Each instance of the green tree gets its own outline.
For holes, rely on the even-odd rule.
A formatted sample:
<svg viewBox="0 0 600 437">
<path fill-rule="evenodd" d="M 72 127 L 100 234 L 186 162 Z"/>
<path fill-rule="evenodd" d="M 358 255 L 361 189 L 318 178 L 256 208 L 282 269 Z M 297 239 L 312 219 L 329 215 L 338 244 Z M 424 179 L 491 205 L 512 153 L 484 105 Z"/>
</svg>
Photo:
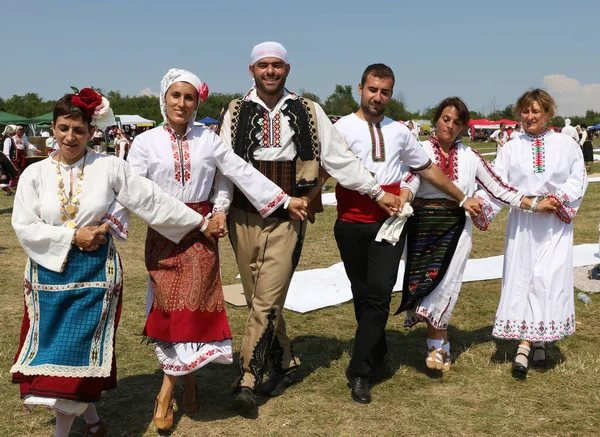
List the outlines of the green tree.
<svg viewBox="0 0 600 437">
<path fill-rule="evenodd" d="M 215 119 L 218 119 L 223 108 L 232 100 L 240 97 L 243 95 L 240 93 L 229 94 L 221 93 L 213 93 L 215 94 L 210 94 L 205 102 L 201 103 L 198 112 L 198 118 L 200 119 L 208 116 Z"/>
<path fill-rule="evenodd" d="M 340 85 L 336 85 L 334 93 L 327 98 L 325 102 L 325 110 L 328 115 L 347 115 L 356 111 L 359 106 L 352 94 L 352 85 Z"/>
<path fill-rule="evenodd" d="M 388 106 L 384 114 L 394 120 L 408 120 L 412 118 L 413 114 L 406 110 L 405 104 L 403 100 L 402 95 L 396 94 L 389 102 Z"/>
<path fill-rule="evenodd" d="M 319 96 L 302 88 L 299 91 L 299 95 L 313 101 L 314 102 L 320 104 L 321 100 Z"/>
</svg>

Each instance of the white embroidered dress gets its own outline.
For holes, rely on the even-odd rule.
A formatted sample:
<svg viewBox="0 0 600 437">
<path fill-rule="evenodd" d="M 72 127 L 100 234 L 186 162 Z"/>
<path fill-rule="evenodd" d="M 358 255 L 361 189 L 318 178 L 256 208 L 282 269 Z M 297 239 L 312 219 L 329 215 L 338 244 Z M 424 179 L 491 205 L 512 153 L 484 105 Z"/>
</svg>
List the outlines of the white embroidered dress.
<svg viewBox="0 0 600 437">
<path fill-rule="evenodd" d="M 572 221 L 582 201 L 587 185 L 587 179 L 581 150 L 578 144 L 568 136 L 550 131 L 536 137 L 524 134 L 517 139 L 509 141 L 501 150 L 493 165 L 497 174 L 510 184 L 519 188 L 520 192 L 527 196 L 553 197 L 560 202 L 560 210 L 555 214 L 530 213 L 522 210 L 511 210 L 508 218 L 504 258 L 502 291 L 492 336 L 502 339 L 515 339 L 536 342 L 551 342 L 575 333 L 573 270 L 573 228 Z M 501 207 L 494 202 L 486 203 L 483 213 L 478 219 L 482 227 L 486 227 Z M 482 193 L 481 198 L 490 201 L 489 197 Z"/>
<path fill-rule="evenodd" d="M 523 196 L 515 189 L 507 185 L 499 178 L 486 160 L 478 152 L 459 142 L 450 150 L 447 161 L 445 160 L 439 147 L 430 141 L 420 143 L 432 161 L 437 164 L 457 187 L 468 196 L 473 196 L 478 185 L 502 204 L 516 207 L 520 205 Z M 423 298 L 413 309 L 407 310 L 404 325 L 408 327 L 413 326 L 423 320 L 436 329 L 441 330 L 446 329 L 461 289 L 464 270 L 472 247 L 472 223 L 467 213 L 467 219 L 450 264 L 443 278 L 436 288 L 428 295 Z M 416 197 L 427 199 L 443 198 L 453 200 L 450 196 L 440 191 L 427 181 L 414 174 L 407 174 L 403 179 L 402 188 L 409 188 Z"/>
<path fill-rule="evenodd" d="M 138 175 L 151 179 L 172 196 L 185 203 L 197 203 L 209 200 L 216 170 L 234 181 L 263 216 L 267 216 L 286 202 L 289 197 L 281 189 L 236 155 L 231 147 L 227 145 L 211 130 L 199 127 L 188 127 L 185 135 L 180 137 L 167 126 L 162 126 L 150 130 L 136 137 L 132 145 L 127 159 Z M 165 342 L 155 342 L 155 350 L 164 372 L 173 375 L 186 375 L 211 362 L 228 364 L 232 362 L 231 339 L 220 341 L 199 343 L 183 342 L 173 344 Z M 146 310 L 148 315 L 154 301 L 154 293 L 149 279 Z"/>
</svg>

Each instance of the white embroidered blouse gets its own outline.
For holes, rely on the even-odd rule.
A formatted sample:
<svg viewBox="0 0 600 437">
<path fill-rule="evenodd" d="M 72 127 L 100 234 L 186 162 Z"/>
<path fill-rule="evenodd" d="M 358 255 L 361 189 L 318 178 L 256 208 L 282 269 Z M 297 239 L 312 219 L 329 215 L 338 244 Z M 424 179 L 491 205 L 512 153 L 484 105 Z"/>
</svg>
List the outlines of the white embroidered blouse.
<svg viewBox="0 0 600 437">
<path fill-rule="evenodd" d="M 560 206 L 556 214 L 560 220 L 566 223 L 571 223 L 581 203 L 587 187 L 587 178 L 581 149 L 574 138 L 550 130 L 539 136 L 532 136 L 524 133 L 516 139 L 509 141 L 500 151 L 494 163 L 494 170 L 498 176 L 511 185 L 518 187 L 521 193 L 526 196 L 534 196 L 551 197 L 559 202 Z M 484 208 L 475 222 L 479 227 L 486 227 L 502 208 L 502 204 L 486 193 L 478 192 L 477 197 L 484 201 Z"/>
<path fill-rule="evenodd" d="M 460 142 L 456 143 L 450 150 L 447 158 L 443 156 L 442 152 L 438 146 L 428 140 L 421 143 L 425 151 L 433 162 L 437 164 L 451 181 L 467 196 L 473 196 L 479 186 L 500 203 L 514 207 L 519 207 L 523 197 L 517 189 L 505 183 L 496 173 L 489 162 L 476 151 Z M 455 200 L 436 188 L 432 184 L 415 174 L 409 173 L 404 176 L 401 188 L 409 188 L 416 197 L 427 199 L 440 198 Z"/>
<path fill-rule="evenodd" d="M 100 224 L 110 206 L 118 201 L 150 226 L 172 241 L 177 242 L 201 222 L 202 216 L 162 191 L 158 186 L 150 181 L 137 176 L 129 164 L 113 156 L 98 154 L 88 148 L 85 156 L 73 165 L 59 164 L 60 172 L 67 192 L 70 185 L 77 186 L 78 177 L 81 173 L 84 159 L 86 164 L 83 172 L 82 191 L 79 195 L 79 210 L 75 217 L 77 227 L 91 226 Z M 58 195 L 57 163 L 54 159 L 56 151 L 49 158 L 28 166 L 21 176 L 14 203 L 12 224 L 21 245 L 32 260 L 53 271 L 60 271 L 71 247 L 71 243 L 75 230 L 67 228 L 60 209 L 61 205 Z"/>
</svg>

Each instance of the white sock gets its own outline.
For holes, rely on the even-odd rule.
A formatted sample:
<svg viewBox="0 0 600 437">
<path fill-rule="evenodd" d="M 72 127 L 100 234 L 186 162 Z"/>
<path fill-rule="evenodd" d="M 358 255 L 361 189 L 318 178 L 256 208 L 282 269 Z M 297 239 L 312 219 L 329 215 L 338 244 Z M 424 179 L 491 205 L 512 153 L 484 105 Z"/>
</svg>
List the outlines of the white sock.
<svg viewBox="0 0 600 437">
<path fill-rule="evenodd" d="M 446 354 L 450 355 L 450 344 L 449 342 L 445 342 L 444 344 L 443 342 L 442 348 L 446 353 Z"/>
<path fill-rule="evenodd" d="M 91 424 L 96 424 L 98 423 L 100 419 L 98 415 L 96 407 L 94 403 L 89 403 L 87 408 L 83 413 L 83 417 L 85 418 L 86 424 L 90 425 Z M 92 432 L 98 431 L 97 430 L 99 426 L 94 427 L 89 430 Z"/>
<path fill-rule="evenodd" d="M 76 416 L 63 414 L 57 411 L 56 414 L 56 420 L 55 437 L 68 437 L 70 431 L 74 420 Z"/>
<path fill-rule="evenodd" d="M 523 345 L 519 345 L 517 352 L 518 355 L 515 357 L 515 361 L 525 367 L 528 367 L 528 357 L 530 352 L 530 348 L 527 346 Z M 519 354 L 522 352 L 524 354 Z"/>
<path fill-rule="evenodd" d="M 438 349 L 442 348 L 443 342 L 444 342 L 443 339 L 435 339 L 427 338 L 427 346 L 428 350 L 429 350 L 433 349 L 431 348 Z"/>
</svg>

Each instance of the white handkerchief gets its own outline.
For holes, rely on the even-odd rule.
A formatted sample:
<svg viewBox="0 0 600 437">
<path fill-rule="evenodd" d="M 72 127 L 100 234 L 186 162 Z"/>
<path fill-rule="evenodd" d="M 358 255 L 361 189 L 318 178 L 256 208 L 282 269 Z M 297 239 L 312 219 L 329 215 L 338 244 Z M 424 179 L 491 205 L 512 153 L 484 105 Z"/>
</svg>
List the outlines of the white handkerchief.
<svg viewBox="0 0 600 437">
<path fill-rule="evenodd" d="M 380 229 L 375 239 L 378 243 L 384 240 L 394 245 L 399 241 L 406 220 L 413 214 L 413 209 L 409 203 L 405 203 L 403 209 L 386 220 Z"/>
</svg>

